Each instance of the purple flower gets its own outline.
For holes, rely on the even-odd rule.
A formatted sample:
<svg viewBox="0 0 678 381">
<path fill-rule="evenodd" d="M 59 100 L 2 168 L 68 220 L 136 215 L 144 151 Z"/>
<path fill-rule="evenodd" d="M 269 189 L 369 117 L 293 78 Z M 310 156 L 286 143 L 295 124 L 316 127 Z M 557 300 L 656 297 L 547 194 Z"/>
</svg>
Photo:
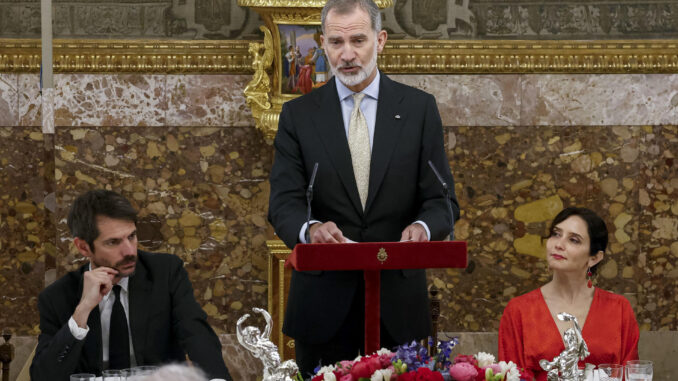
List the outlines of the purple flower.
<svg viewBox="0 0 678 381">
<path fill-rule="evenodd" d="M 411 345 L 405 344 L 397 347 L 397 349 L 392 361 L 400 360 L 407 365 L 408 371 L 412 370 L 416 370 L 427 363 L 429 360 L 427 349 L 423 346 L 415 341 L 412 341 Z"/>
</svg>

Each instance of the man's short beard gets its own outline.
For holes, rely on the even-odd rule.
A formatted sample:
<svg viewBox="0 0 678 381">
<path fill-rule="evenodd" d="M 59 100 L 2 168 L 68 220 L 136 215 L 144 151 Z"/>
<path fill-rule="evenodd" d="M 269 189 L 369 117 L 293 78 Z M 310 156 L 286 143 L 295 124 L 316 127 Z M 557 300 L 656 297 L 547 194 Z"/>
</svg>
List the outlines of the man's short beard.
<svg viewBox="0 0 678 381">
<path fill-rule="evenodd" d="M 330 61 L 330 67 L 333 73 L 337 78 L 341 82 L 348 87 L 355 86 L 361 83 L 367 79 L 372 73 L 376 69 L 377 63 L 377 42 L 375 41 L 372 57 L 366 66 L 362 66 L 358 72 L 358 73 L 351 75 L 347 75 L 342 73 L 338 69 L 344 66 L 350 66 L 345 63 L 341 63 L 339 67 L 334 67 Z"/>
</svg>

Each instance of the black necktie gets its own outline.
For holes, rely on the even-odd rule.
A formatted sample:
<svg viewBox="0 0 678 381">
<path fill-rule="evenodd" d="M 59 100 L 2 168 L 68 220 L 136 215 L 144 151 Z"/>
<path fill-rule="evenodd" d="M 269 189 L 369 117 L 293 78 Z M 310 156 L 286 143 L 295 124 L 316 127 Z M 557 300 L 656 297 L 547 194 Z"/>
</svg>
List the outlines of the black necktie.
<svg viewBox="0 0 678 381">
<path fill-rule="evenodd" d="M 125 312 L 120 300 L 120 294 L 121 286 L 116 284 L 113 288 L 115 299 L 111 313 L 109 341 L 109 369 L 124 369 L 130 367 L 129 332 Z"/>
</svg>

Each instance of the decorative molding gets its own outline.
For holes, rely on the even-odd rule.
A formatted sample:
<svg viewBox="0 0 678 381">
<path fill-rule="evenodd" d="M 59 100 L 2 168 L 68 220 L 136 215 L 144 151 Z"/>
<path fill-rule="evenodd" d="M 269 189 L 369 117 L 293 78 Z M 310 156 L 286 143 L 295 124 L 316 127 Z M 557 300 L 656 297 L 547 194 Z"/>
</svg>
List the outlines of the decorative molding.
<svg viewBox="0 0 678 381">
<path fill-rule="evenodd" d="M 82 40 L 58 39 L 53 42 L 54 73 L 231 73 L 252 73 L 251 65 L 253 57 L 248 53 L 249 41 L 241 40 L 198 41 L 156 40 Z M 41 59 L 41 43 L 39 39 L 0 39 L 0 72 L 26 72 L 39 73 Z"/>
<path fill-rule="evenodd" d="M 474 73 L 495 74 L 518 73 L 678 73 L 678 40 L 621 40 L 587 41 L 485 40 L 473 41 L 409 40 L 390 40 L 379 58 L 379 66 L 387 74 L 459 74 Z M 253 55 L 248 52 L 250 41 L 241 40 L 193 41 L 96 40 L 54 40 L 55 73 L 130 73 L 252 73 Z M 40 41 L 36 39 L 0 39 L 0 72 L 39 72 L 41 57 Z"/>
<path fill-rule="evenodd" d="M 238 0 L 238 5 L 245 7 L 265 7 L 270 8 L 274 7 L 311 8 L 323 8 L 327 1 L 328 0 Z M 380 8 L 384 8 L 392 6 L 394 1 L 392 0 L 375 0 L 375 2 Z"/>
<path fill-rule="evenodd" d="M 599 73 L 603 74 L 622 73 L 678 73 L 678 40 L 628 40 L 582 41 L 490 40 L 466 41 L 414 40 L 395 40 L 387 43 L 384 50 L 379 57 L 379 68 L 387 73 L 410 74 L 473 74 L 542 73 Z"/>
</svg>

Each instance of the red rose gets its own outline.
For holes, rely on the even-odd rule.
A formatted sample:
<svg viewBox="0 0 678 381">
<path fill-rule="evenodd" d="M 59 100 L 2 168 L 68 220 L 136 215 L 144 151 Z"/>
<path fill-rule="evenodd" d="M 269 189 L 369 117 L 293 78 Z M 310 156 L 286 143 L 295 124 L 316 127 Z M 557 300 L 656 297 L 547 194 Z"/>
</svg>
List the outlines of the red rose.
<svg viewBox="0 0 678 381">
<path fill-rule="evenodd" d="M 413 372 L 407 372 L 398 376 L 397 381 L 416 381 L 415 378 L 415 373 Z"/>
<path fill-rule="evenodd" d="M 373 372 L 371 369 L 369 364 L 365 361 L 361 361 L 353 365 L 351 369 L 350 373 L 352 377 L 356 380 L 362 378 L 370 378 Z"/>
<path fill-rule="evenodd" d="M 427 368 L 423 367 L 417 370 L 416 374 L 415 381 L 442 381 L 443 379 L 442 375 L 438 372 L 435 372 Z"/>
<path fill-rule="evenodd" d="M 378 356 L 373 356 L 366 360 L 367 363 L 370 368 L 371 372 L 370 376 L 375 372 L 378 370 L 382 369 L 381 361 L 380 360 Z"/>
<path fill-rule="evenodd" d="M 392 354 L 384 354 L 379 356 L 380 366 L 381 364 L 381 369 L 385 369 L 390 366 L 392 365 L 392 360 L 395 355 L 396 354 L 390 353 Z"/>
</svg>

